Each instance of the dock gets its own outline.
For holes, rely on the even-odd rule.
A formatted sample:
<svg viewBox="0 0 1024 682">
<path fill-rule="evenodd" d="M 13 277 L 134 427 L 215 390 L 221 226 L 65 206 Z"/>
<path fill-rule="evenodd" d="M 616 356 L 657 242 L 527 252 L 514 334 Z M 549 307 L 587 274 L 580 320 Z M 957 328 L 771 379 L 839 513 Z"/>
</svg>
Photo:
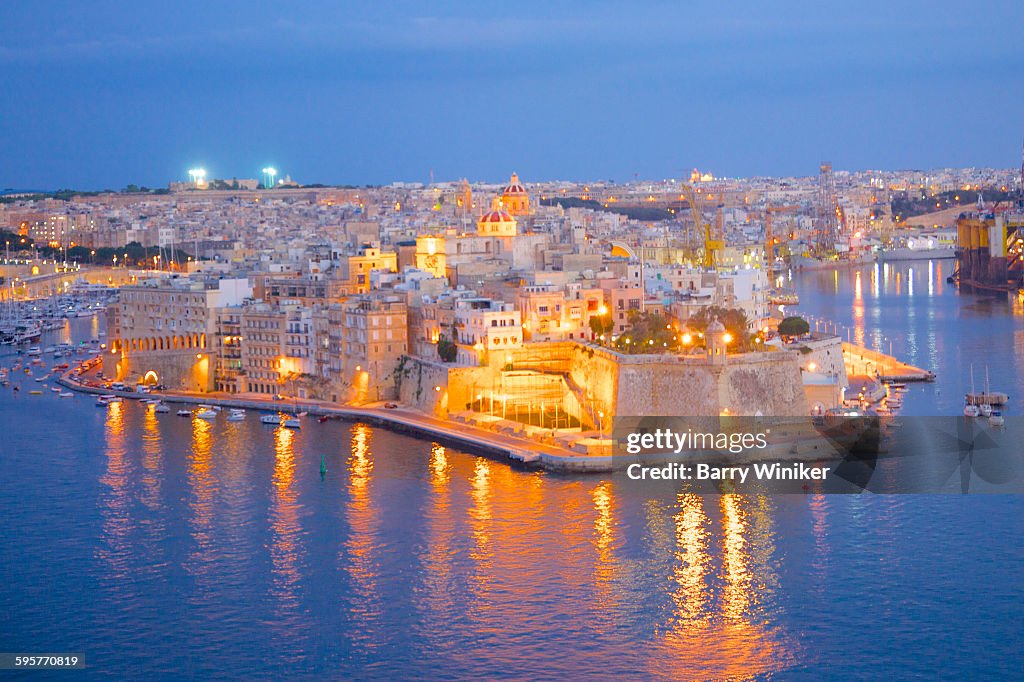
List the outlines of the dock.
<svg viewBox="0 0 1024 682">
<path fill-rule="evenodd" d="M 874 377 L 883 382 L 898 382 L 902 383 L 935 381 L 936 376 L 934 372 L 916 367 L 900 361 L 894 357 L 868 348 L 847 342 L 842 342 L 844 362 L 849 375 L 864 375 Z"/>
</svg>

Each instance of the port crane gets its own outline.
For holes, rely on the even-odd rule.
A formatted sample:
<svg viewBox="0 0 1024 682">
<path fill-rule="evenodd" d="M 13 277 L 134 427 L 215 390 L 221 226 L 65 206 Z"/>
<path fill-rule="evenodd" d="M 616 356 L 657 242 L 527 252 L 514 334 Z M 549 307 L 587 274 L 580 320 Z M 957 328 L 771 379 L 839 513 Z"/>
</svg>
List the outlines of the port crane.
<svg viewBox="0 0 1024 682">
<path fill-rule="evenodd" d="M 695 225 L 695 231 L 703 239 L 703 252 L 702 265 L 708 269 L 715 269 L 718 264 L 720 250 L 724 249 L 725 244 L 722 234 L 721 225 L 717 230 L 704 216 L 704 210 L 703 193 L 684 183 L 682 187 L 682 192 L 690 207 Z"/>
<path fill-rule="evenodd" d="M 773 229 L 773 215 L 780 213 L 795 214 L 802 208 L 798 205 L 792 205 L 772 206 L 769 204 L 765 210 L 765 257 L 767 266 L 770 268 L 774 262 L 775 254 L 775 246 L 779 243 L 779 239 L 774 236 Z"/>
</svg>

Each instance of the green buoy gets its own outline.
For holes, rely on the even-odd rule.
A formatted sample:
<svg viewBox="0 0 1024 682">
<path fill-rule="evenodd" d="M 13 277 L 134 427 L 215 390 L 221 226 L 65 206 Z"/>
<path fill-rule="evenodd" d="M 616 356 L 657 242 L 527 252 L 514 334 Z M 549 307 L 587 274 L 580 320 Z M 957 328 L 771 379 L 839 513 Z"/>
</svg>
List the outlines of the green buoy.
<svg viewBox="0 0 1024 682">
<path fill-rule="evenodd" d="M 324 455 L 321 455 L 320 470 L 321 479 L 324 479 L 327 471 L 327 467 L 325 457 Z"/>
</svg>

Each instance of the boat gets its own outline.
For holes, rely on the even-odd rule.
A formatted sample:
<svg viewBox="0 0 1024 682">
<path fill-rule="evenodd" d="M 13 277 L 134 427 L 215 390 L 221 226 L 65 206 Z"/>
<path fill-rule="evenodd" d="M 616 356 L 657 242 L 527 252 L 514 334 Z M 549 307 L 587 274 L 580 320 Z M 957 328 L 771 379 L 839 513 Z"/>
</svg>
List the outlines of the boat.
<svg viewBox="0 0 1024 682">
<path fill-rule="evenodd" d="M 57 393 L 61 392 L 61 388 L 57 387 L 51 387 L 51 389 L 50 390 L 55 393 Z"/>
<path fill-rule="evenodd" d="M 31 347 L 27 352 L 27 356 L 38 356 L 42 354 L 42 350 L 37 346 L 35 347 Z"/>
<path fill-rule="evenodd" d="M 183 409 L 181 409 L 176 412 L 177 416 L 182 417 L 188 417 L 192 416 L 192 412 L 189 410 Z"/>
<path fill-rule="evenodd" d="M 301 422 L 299 418 L 293 417 L 289 417 L 284 420 L 283 424 L 286 428 L 297 429 L 301 429 Z"/>
<path fill-rule="evenodd" d="M 993 410 L 989 417 L 989 423 L 994 426 L 1002 426 L 1006 423 L 1001 411 Z"/>
<path fill-rule="evenodd" d="M 244 409 L 239 409 L 231 409 L 228 414 L 227 421 L 237 422 L 238 421 L 244 421 L 246 417 L 246 413 Z"/>
<path fill-rule="evenodd" d="M 41 395 L 43 394 L 42 391 L 38 390 L 32 390 L 28 393 L 31 395 Z"/>
<path fill-rule="evenodd" d="M 275 425 L 280 425 L 282 422 L 281 416 L 278 414 L 269 414 L 261 416 L 260 420 L 262 424 Z"/>
<path fill-rule="evenodd" d="M 73 393 L 69 391 L 62 391 L 57 395 L 62 398 L 69 398 L 73 397 Z"/>
<path fill-rule="evenodd" d="M 967 404 L 964 408 L 963 413 L 965 417 L 971 418 L 975 418 L 980 415 L 980 411 L 977 405 L 971 404 Z"/>
<path fill-rule="evenodd" d="M 46 381 L 47 377 L 43 376 L 45 377 L 36 377 L 35 380 L 37 383 L 41 383 Z"/>
<path fill-rule="evenodd" d="M 196 417 L 203 419 L 215 419 L 217 415 L 217 411 L 210 409 L 202 409 L 196 413 Z"/>
<path fill-rule="evenodd" d="M 985 417 L 990 417 L 993 411 L 992 406 L 986 403 L 984 403 L 978 406 L 980 414 Z"/>
<path fill-rule="evenodd" d="M 161 413 L 170 413 L 170 407 L 165 404 L 161 402 L 162 403 L 157 403 L 154 407 L 154 412 Z"/>
</svg>

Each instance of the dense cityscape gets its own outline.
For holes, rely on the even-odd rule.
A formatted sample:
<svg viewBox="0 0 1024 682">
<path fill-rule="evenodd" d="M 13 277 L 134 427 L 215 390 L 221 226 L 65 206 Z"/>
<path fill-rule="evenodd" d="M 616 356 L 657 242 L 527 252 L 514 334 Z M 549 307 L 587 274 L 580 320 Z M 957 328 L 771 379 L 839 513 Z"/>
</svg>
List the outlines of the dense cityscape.
<svg viewBox="0 0 1024 682">
<path fill-rule="evenodd" d="M 817 177 L 720 179 L 696 170 L 684 180 L 626 184 L 553 182 L 524 184 L 514 172 L 506 185 L 454 182 L 357 188 L 301 187 L 268 166 L 258 179 L 208 180 L 202 168 L 158 193 L 133 186 L 124 191 L 54 197 L 7 195 L 0 211 L 5 237 L 5 340 L 16 345 L 37 340 L 58 295 L 84 291 L 115 301 L 104 309 L 106 335 L 94 361 L 67 373 L 76 388 L 127 389 L 130 396 L 157 390 L 179 397 L 236 399 L 286 414 L 344 406 L 400 411 L 409 425 L 421 417 L 458 424 L 458 431 L 499 439 L 511 457 L 556 468 L 609 469 L 612 418 L 646 415 L 825 415 L 855 409 L 890 415 L 902 406 L 901 382 L 931 379 L 935 369 L 905 365 L 875 336 L 842 334 L 834 322 L 799 317 L 799 294 L 786 284 L 786 272 L 908 261 L 947 262 L 951 281 L 1015 293 L 1021 284 L 1019 172 L 984 169 L 949 169 L 931 172 L 837 172 L 824 162 Z M 42 319 L 18 318 L 29 302 Z M 530 442 L 550 446 L 541 453 L 531 452 Z"/>
<path fill-rule="evenodd" d="M 157 680 L 1011 680 L 1024 670 L 1024 196 L 1022 2 L 930 2 L 451 3 L 78 2 L 6 3 L 0 28 L 5 114 L 0 120 L 0 574 L 0 671 L 14 675 Z"/>
</svg>

